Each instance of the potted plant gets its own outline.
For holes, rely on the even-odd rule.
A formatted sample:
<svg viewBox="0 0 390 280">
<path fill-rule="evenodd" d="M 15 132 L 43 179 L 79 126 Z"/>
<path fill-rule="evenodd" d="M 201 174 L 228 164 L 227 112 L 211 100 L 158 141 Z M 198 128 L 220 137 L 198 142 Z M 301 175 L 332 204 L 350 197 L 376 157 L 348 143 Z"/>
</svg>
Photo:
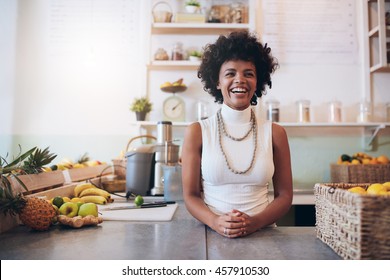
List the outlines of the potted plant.
<svg viewBox="0 0 390 280">
<path fill-rule="evenodd" d="M 136 113 L 136 117 L 137 121 L 144 121 L 146 117 L 146 114 L 149 113 L 152 109 L 152 104 L 147 97 L 143 97 L 139 98 L 135 98 L 130 106 L 130 110 Z"/>
<path fill-rule="evenodd" d="M 195 0 L 190 0 L 185 3 L 185 8 L 188 13 L 194 13 L 198 11 L 201 5 L 200 5 L 199 1 Z"/>
<path fill-rule="evenodd" d="M 189 60 L 192 61 L 199 61 L 201 58 L 202 54 L 201 52 L 196 50 L 193 50 L 189 52 Z"/>
</svg>

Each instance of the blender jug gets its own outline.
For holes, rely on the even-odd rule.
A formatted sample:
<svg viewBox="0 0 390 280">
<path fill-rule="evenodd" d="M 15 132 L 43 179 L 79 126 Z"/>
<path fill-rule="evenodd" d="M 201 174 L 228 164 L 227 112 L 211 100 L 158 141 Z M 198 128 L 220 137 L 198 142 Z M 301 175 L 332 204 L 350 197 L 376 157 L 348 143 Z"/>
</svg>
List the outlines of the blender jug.
<svg viewBox="0 0 390 280">
<path fill-rule="evenodd" d="M 148 144 L 132 149 L 131 151 L 127 152 L 125 156 L 127 161 L 126 166 L 126 193 L 133 193 L 139 195 L 150 195 L 150 191 L 153 187 L 154 181 L 155 155 L 155 144 Z"/>
</svg>

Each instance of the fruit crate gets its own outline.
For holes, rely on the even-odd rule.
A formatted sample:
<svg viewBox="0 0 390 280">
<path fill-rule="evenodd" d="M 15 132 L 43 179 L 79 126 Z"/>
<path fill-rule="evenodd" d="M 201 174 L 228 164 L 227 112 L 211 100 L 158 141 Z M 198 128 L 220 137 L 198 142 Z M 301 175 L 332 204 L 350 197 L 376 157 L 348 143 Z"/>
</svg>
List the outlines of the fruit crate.
<svg viewBox="0 0 390 280">
<path fill-rule="evenodd" d="M 65 179 L 65 183 L 77 182 L 86 180 L 94 178 L 113 173 L 112 168 L 112 166 L 105 164 L 100 164 L 102 165 L 90 166 L 92 167 L 75 168 L 64 170 L 63 172 Z"/>
<path fill-rule="evenodd" d="M 24 183 L 28 190 L 27 192 L 14 177 L 11 181 L 15 192 L 20 192 L 26 195 L 27 194 L 37 193 L 47 189 L 51 189 L 63 185 L 65 181 L 64 175 L 62 171 L 53 171 L 49 172 L 46 172 L 35 174 L 19 175 L 18 178 Z"/>
<path fill-rule="evenodd" d="M 390 181 L 390 164 L 357 164 L 355 165 L 351 164 L 347 165 L 334 163 L 330 165 L 331 182 L 336 183 L 382 183 Z"/>
<path fill-rule="evenodd" d="M 345 259 L 390 259 L 390 196 L 372 195 L 361 195 L 347 191 L 350 187 L 360 186 L 367 188 L 370 184 L 322 183 L 318 183 L 314 186 L 316 218 L 316 228 L 317 238 L 329 246 L 339 255 Z"/>
</svg>

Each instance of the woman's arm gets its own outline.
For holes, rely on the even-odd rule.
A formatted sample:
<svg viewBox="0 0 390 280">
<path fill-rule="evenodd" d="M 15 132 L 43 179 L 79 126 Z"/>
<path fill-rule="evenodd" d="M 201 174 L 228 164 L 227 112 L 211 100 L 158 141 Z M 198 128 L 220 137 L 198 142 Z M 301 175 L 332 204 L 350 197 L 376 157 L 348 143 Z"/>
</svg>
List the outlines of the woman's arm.
<svg viewBox="0 0 390 280">
<path fill-rule="evenodd" d="M 228 214 L 219 216 L 213 213 L 204 202 L 201 193 L 201 164 L 202 142 L 202 135 L 201 128 L 199 123 L 194 123 L 187 128 L 182 149 L 182 171 L 183 193 L 185 204 L 189 212 L 197 219 L 222 235 L 226 235 L 225 228 L 235 228 L 229 231 L 229 237 L 236 237 L 241 235 L 242 218 L 235 215 Z"/>
</svg>

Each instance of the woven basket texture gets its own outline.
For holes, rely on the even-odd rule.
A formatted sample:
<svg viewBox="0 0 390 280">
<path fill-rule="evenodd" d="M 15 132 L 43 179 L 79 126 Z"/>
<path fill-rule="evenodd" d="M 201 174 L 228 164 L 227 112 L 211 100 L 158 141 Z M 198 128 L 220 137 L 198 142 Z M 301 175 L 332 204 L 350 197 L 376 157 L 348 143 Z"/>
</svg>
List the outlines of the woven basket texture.
<svg viewBox="0 0 390 280">
<path fill-rule="evenodd" d="M 390 196 L 362 195 L 346 191 L 351 187 L 360 186 L 367 188 L 370 184 L 354 184 L 316 183 L 314 189 L 315 196 L 316 226 L 317 238 L 329 246 L 340 256 L 345 259 L 390 259 Z"/>
<path fill-rule="evenodd" d="M 341 183 L 339 182 L 348 183 L 382 183 L 390 181 L 390 164 L 366 164 L 350 165 L 334 164 L 330 164 L 331 176 L 331 181 L 335 183 Z"/>
<path fill-rule="evenodd" d="M 116 177 L 121 180 L 126 178 L 126 168 L 127 162 L 126 158 L 122 159 L 114 159 L 112 160 L 114 169 L 114 174 L 118 176 Z"/>
</svg>

